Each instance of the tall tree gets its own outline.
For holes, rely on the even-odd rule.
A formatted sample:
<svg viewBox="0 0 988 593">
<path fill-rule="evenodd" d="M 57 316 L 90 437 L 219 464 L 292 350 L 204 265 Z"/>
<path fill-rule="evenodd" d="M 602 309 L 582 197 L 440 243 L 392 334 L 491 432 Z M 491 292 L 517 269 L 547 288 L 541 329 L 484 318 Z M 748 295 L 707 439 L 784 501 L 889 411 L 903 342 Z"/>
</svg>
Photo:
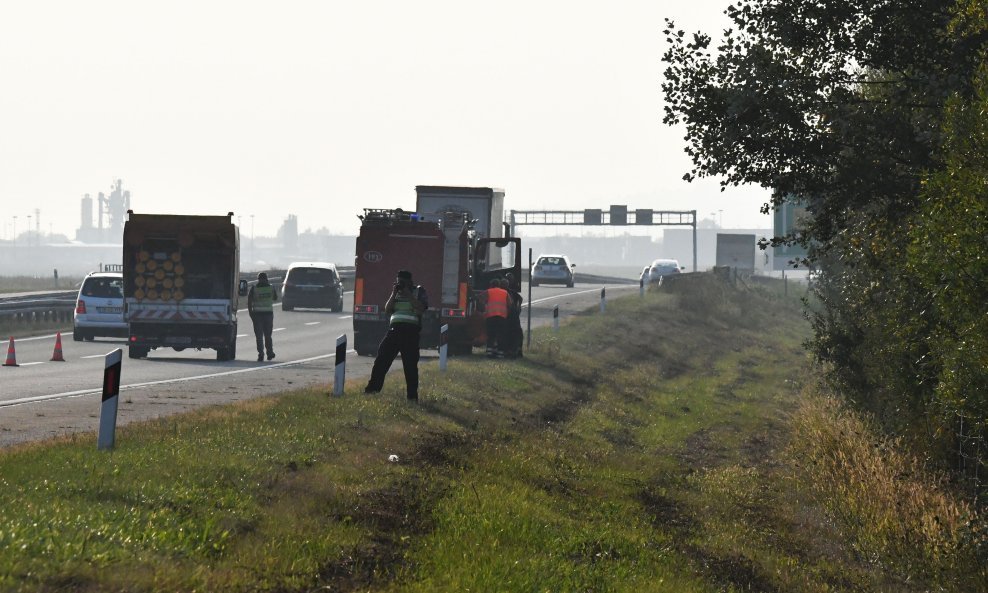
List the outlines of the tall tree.
<svg viewBox="0 0 988 593">
<path fill-rule="evenodd" d="M 984 0 L 741 0 L 725 10 L 732 23 L 717 44 L 705 33 L 688 34 L 666 22 L 665 123 L 686 126 L 686 150 L 694 165 L 684 178 L 718 177 L 723 185 L 757 184 L 773 190 L 771 207 L 795 199 L 808 205 L 811 221 L 800 235 L 773 239 L 806 243 L 824 274 L 817 290 L 823 308 L 814 315 L 814 353 L 833 368 L 830 376 L 836 384 L 892 430 L 912 436 L 929 445 L 944 425 L 927 422 L 937 385 L 956 361 L 928 340 L 947 331 L 943 316 L 931 314 L 947 292 L 935 288 L 946 280 L 917 273 L 917 266 L 930 265 L 917 252 L 940 253 L 950 248 L 940 235 L 949 216 L 934 205 L 954 197 L 945 189 L 932 194 L 929 182 L 958 168 L 958 149 L 949 148 L 958 137 L 958 125 L 973 126 L 949 105 L 976 105 L 985 41 Z M 939 212 L 939 227 L 926 219 Z M 974 416 L 988 417 L 983 409 Z"/>
</svg>

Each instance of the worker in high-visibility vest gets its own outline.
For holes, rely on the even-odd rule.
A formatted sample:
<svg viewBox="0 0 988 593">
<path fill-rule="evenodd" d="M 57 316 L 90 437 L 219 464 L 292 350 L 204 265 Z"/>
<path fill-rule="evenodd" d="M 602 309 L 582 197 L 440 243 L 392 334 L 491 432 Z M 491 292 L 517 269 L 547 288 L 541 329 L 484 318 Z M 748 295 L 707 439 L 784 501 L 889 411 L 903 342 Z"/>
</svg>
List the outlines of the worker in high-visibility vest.
<svg viewBox="0 0 988 593">
<path fill-rule="evenodd" d="M 505 335 L 505 325 L 510 305 L 510 297 L 507 291 L 501 287 L 500 279 L 491 279 L 489 287 L 486 291 L 485 306 L 485 322 L 487 338 L 487 356 L 498 357 L 503 356 L 506 344 Z"/>
<path fill-rule="evenodd" d="M 418 369 L 420 336 L 423 312 L 428 308 L 428 297 L 424 288 L 414 284 L 410 270 L 399 270 L 392 292 L 385 306 L 385 313 L 390 315 L 388 331 L 379 346 L 378 351 L 365 392 L 372 393 L 380 392 L 383 386 L 386 374 L 397 355 L 401 354 L 406 386 L 407 400 L 418 401 Z"/>
<path fill-rule="evenodd" d="M 275 289 L 270 285 L 266 272 L 260 272 L 257 276 L 257 283 L 249 289 L 247 300 L 248 312 L 252 322 L 255 336 L 259 362 L 264 360 L 265 350 L 269 361 L 275 358 L 272 339 L 273 327 L 273 304 L 278 298 Z"/>
</svg>

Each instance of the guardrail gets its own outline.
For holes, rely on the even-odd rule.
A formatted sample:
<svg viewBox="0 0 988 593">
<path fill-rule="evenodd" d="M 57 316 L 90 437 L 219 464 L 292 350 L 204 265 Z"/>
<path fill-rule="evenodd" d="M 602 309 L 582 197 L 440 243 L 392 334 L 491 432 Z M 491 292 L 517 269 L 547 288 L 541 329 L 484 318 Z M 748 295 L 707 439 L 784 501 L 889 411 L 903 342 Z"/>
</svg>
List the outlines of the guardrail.
<svg viewBox="0 0 988 593">
<path fill-rule="evenodd" d="M 75 306 L 75 291 L 66 295 L 53 296 L 47 295 L 34 298 L 19 297 L 0 300 L 0 322 L 7 324 L 25 324 L 49 322 L 71 322 Z"/>
</svg>

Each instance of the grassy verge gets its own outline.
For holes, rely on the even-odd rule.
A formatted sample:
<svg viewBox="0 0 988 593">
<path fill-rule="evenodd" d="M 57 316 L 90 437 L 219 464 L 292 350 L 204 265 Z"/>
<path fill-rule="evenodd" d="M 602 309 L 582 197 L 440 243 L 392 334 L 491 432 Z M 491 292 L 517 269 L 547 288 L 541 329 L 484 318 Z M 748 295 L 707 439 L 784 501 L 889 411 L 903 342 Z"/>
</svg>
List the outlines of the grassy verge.
<svg viewBox="0 0 988 593">
<path fill-rule="evenodd" d="M 609 302 L 606 315 L 592 311 L 555 333 L 540 330 L 524 360 L 456 359 L 445 374 L 424 368 L 421 405 L 407 404 L 396 374 L 380 396 L 364 396 L 352 383 L 345 398 L 327 397 L 328 388 L 305 390 L 123 428 L 112 453 L 96 452 L 92 434 L 0 452 L 0 589 L 35 591 L 466 591 L 876 591 L 967 590 L 985 576 L 977 558 L 976 517 L 920 472 L 895 478 L 931 494 L 910 497 L 919 518 L 899 533 L 864 508 L 874 471 L 849 472 L 834 463 L 837 447 L 813 429 L 841 432 L 850 421 L 804 389 L 811 372 L 800 345 L 807 331 L 796 303 L 762 289 L 738 292 L 707 278 Z M 888 448 L 858 448 L 875 466 L 906 467 Z M 890 488 L 879 505 L 898 503 L 916 490 Z M 943 530 L 922 531 L 932 512 L 943 513 Z M 941 533 L 911 545 L 913 533 Z"/>
</svg>

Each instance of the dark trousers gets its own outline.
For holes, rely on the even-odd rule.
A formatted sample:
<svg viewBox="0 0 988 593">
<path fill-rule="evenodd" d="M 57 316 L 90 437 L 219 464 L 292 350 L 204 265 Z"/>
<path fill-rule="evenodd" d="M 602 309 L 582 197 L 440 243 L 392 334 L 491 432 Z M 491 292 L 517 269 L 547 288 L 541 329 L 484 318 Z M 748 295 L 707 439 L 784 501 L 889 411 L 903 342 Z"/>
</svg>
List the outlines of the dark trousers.
<svg viewBox="0 0 988 593">
<path fill-rule="evenodd" d="M 258 354 L 264 354 L 265 348 L 268 355 L 274 355 L 272 338 L 273 326 L 273 312 L 256 312 L 251 315 Z"/>
<path fill-rule="evenodd" d="M 397 355 L 401 354 L 408 399 L 414 399 L 418 398 L 418 370 L 417 366 L 419 359 L 420 327 L 410 323 L 395 323 L 390 326 L 387 333 L 379 346 L 378 352 L 367 387 L 368 391 L 381 391 L 386 375 Z"/>
<path fill-rule="evenodd" d="M 521 355 L 522 348 L 524 340 L 524 333 L 522 329 L 520 315 L 517 313 L 510 313 L 505 323 L 506 347 L 502 347 L 506 354 L 513 356 Z"/>
<path fill-rule="evenodd" d="M 488 350 L 504 350 L 505 344 L 505 318 L 496 316 L 494 317 L 487 317 L 485 320 L 487 341 L 486 345 Z"/>
</svg>

